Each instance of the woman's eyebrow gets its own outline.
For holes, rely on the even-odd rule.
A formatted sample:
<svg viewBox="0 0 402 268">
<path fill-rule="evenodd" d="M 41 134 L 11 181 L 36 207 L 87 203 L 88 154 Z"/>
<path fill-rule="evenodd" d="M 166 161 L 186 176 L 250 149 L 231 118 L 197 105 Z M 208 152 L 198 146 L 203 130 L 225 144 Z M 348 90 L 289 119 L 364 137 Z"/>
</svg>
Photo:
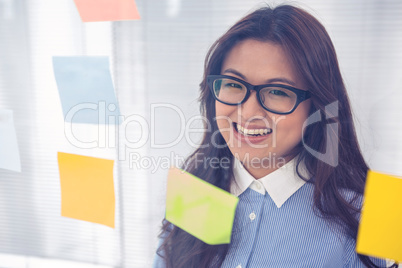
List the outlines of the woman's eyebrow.
<svg viewBox="0 0 402 268">
<path fill-rule="evenodd" d="M 242 78 L 243 80 L 247 80 L 245 76 L 236 70 L 229 68 L 230 69 L 226 69 L 223 73 L 231 73 Z"/>
<path fill-rule="evenodd" d="M 292 86 L 296 87 L 296 83 L 286 78 L 280 77 L 277 78 L 267 79 L 265 83 L 269 84 L 272 83 L 279 82 L 288 84 Z M 247 79 L 243 74 L 238 71 L 231 68 L 227 69 L 222 73 L 230 73 L 235 75 L 247 81 Z"/>
<path fill-rule="evenodd" d="M 294 87 L 296 87 L 296 83 L 290 80 L 285 78 L 279 77 L 280 78 L 275 78 L 267 80 L 266 82 L 269 84 L 269 83 L 280 82 L 288 84 Z"/>
</svg>

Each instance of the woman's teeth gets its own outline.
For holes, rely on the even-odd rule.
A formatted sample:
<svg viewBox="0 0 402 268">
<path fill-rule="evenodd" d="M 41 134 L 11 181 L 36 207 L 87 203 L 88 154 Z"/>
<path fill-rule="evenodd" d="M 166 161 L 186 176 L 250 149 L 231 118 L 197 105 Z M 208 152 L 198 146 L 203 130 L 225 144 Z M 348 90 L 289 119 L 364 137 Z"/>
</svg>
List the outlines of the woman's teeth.
<svg viewBox="0 0 402 268">
<path fill-rule="evenodd" d="M 248 136 L 260 136 L 270 134 L 272 131 L 272 129 L 247 129 L 238 124 L 235 124 L 237 131 L 243 135 Z"/>
</svg>

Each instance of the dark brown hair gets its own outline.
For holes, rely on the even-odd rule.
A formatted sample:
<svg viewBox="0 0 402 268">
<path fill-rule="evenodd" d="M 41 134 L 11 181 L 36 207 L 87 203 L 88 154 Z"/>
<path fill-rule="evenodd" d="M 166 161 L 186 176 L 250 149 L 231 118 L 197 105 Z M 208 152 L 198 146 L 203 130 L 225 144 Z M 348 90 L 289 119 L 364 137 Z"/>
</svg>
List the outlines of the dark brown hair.
<svg viewBox="0 0 402 268">
<path fill-rule="evenodd" d="M 217 147 L 216 144 L 226 144 L 221 134 L 214 135 L 218 129 L 215 119 L 215 102 L 206 82 L 207 75 L 220 74 L 222 63 L 228 53 L 238 42 L 248 39 L 271 42 L 281 46 L 289 58 L 306 87 L 311 93 L 312 97 L 310 114 L 319 111 L 326 118 L 332 117 L 331 124 L 323 120 L 310 125 L 305 129 L 303 138 L 304 144 L 297 147 L 299 154 L 297 168 L 303 161 L 312 178 L 307 183 L 314 183 L 314 206 L 317 216 L 322 217 L 346 227 L 348 235 L 356 240 L 361 202 L 356 202 L 363 193 L 368 167 L 363 158 L 357 140 L 349 102 L 338 64 L 334 47 L 328 34 L 322 24 L 307 12 L 294 6 L 284 5 L 274 8 L 264 7 L 253 12 L 239 21 L 213 44 L 206 57 L 203 81 L 200 85 L 201 91 L 200 100 L 202 114 L 211 122 L 212 130 L 205 132 L 201 146 L 188 158 L 185 168 L 191 173 L 229 192 L 232 175 L 232 165 L 226 168 L 203 168 L 210 165 L 196 165 L 195 157 L 224 157 L 233 160 L 233 156 L 227 146 Z M 220 267 L 228 250 L 228 245 L 213 246 L 204 243 L 164 220 L 161 236 L 164 240 L 157 253 L 166 260 L 166 267 L 178 268 L 199 267 Z M 333 152 L 332 158 L 338 158 L 338 164 L 333 166 L 317 159 L 305 149 L 305 145 L 319 152 Z M 338 152 L 332 148 L 327 148 L 326 141 L 327 126 L 337 126 L 337 133 L 329 144 L 337 147 Z M 338 102 L 338 114 L 328 115 L 325 106 Z M 367 256 L 358 255 L 362 262 L 368 267 L 377 267 Z M 353 198 L 347 198 L 342 193 L 343 189 L 355 194 Z"/>
</svg>

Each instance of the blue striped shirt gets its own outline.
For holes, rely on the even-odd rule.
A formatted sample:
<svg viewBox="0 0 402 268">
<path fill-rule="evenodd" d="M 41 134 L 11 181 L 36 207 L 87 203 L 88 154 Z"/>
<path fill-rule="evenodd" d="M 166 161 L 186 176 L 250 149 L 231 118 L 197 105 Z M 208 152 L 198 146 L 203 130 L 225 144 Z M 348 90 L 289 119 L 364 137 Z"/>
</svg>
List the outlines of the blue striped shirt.
<svg viewBox="0 0 402 268">
<path fill-rule="evenodd" d="M 349 267 L 365 267 L 358 257 L 355 251 L 355 241 L 346 235 L 345 231 L 338 226 L 314 215 L 312 197 L 314 186 L 308 183 L 299 188 L 279 209 L 268 194 L 263 195 L 249 188 L 239 196 L 240 201 L 237 208 L 231 243 L 222 267 L 326 267 L 330 268 Z M 386 261 L 380 261 L 383 268 Z"/>
</svg>

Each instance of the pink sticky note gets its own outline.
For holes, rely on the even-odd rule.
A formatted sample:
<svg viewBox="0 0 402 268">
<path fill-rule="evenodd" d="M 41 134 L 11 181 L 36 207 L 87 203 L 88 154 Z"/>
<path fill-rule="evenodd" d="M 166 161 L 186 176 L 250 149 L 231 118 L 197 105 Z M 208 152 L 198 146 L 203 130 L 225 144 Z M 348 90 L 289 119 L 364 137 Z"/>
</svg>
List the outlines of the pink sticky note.
<svg viewBox="0 0 402 268">
<path fill-rule="evenodd" d="M 134 0 L 74 0 L 79 13 L 83 22 L 108 21 L 131 20 L 137 20 L 141 18 L 139 14 Z"/>
</svg>

